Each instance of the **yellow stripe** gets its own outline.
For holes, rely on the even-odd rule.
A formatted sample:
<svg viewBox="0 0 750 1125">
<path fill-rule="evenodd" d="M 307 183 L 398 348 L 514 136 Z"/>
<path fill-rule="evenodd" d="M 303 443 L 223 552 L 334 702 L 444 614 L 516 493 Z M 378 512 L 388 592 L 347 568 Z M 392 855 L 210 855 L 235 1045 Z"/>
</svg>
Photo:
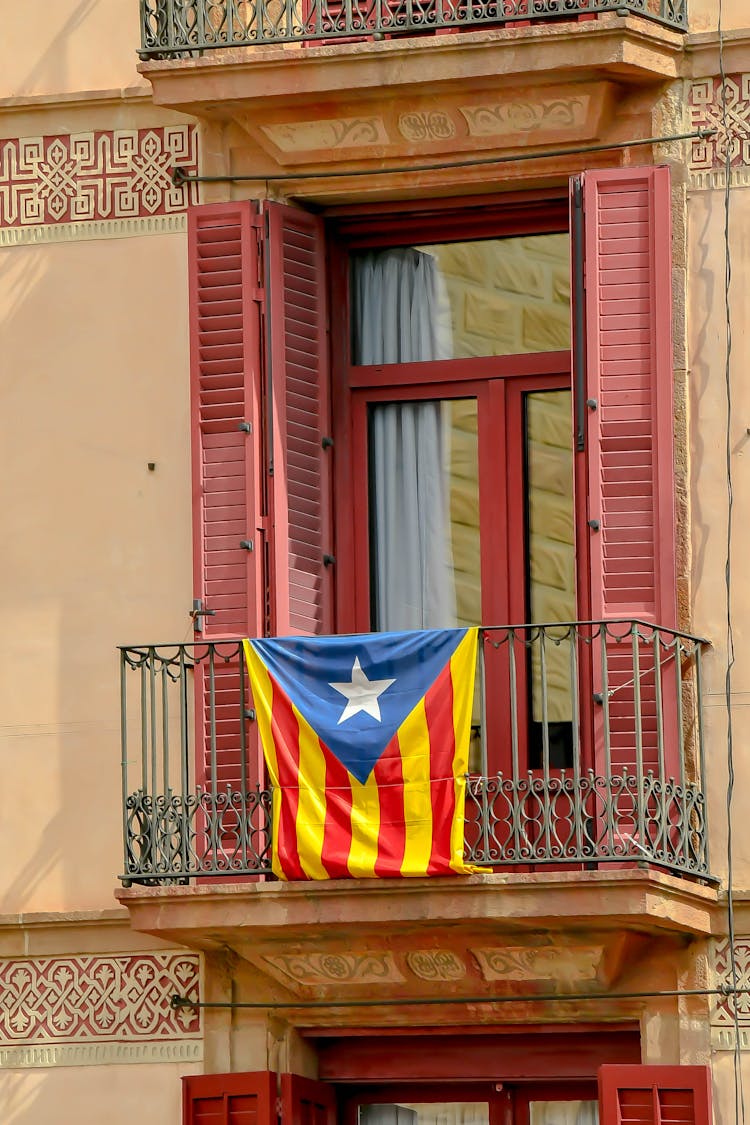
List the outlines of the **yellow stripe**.
<svg viewBox="0 0 750 1125">
<path fill-rule="evenodd" d="M 405 849 L 401 870 L 402 876 L 416 876 L 426 874 L 431 855 L 433 830 L 430 777 L 430 741 L 424 701 L 422 698 L 398 730 L 398 737 L 401 750 L 404 785 Z"/>
<path fill-rule="evenodd" d="M 457 647 L 450 661 L 451 675 L 453 686 L 453 712 L 455 747 L 453 764 L 455 811 L 451 832 L 451 868 L 463 874 L 489 870 L 471 865 L 467 865 L 464 860 L 464 837 L 466 778 L 470 745 L 472 709 L 477 658 L 478 630 L 474 628 L 468 630 L 466 635 Z"/>
<path fill-rule="evenodd" d="M 379 790 L 372 772 L 363 785 L 350 774 L 352 795 L 351 818 L 351 843 L 347 866 L 351 877 L 360 878 L 374 877 L 378 851 L 378 840 L 380 828 L 380 809 Z"/>
<path fill-rule="evenodd" d="M 271 681 L 265 666 L 248 640 L 244 640 L 243 645 L 256 717 L 267 768 L 272 787 L 272 871 L 279 879 L 286 879 L 286 875 L 277 863 L 281 795 L 276 754 L 271 722 L 273 691 Z"/>
<path fill-rule="evenodd" d="M 309 879 L 325 879 L 329 877 L 321 861 L 324 838 L 326 811 L 326 779 L 325 760 L 318 737 L 302 715 L 292 705 L 299 727 L 299 758 L 298 777 L 299 789 L 296 828 L 299 862 Z"/>
</svg>

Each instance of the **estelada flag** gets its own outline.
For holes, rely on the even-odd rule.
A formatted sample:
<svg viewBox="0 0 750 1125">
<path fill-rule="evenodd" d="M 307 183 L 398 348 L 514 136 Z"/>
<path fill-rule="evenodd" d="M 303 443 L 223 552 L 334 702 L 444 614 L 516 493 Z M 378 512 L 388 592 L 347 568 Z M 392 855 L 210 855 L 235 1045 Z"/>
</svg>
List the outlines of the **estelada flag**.
<svg viewBox="0 0 750 1125">
<path fill-rule="evenodd" d="M 273 792 L 272 865 L 275 875 L 286 880 L 466 874 L 481 870 L 464 863 L 464 806 L 478 633 L 474 628 L 322 637 L 246 640 L 244 645 L 255 710 Z"/>
</svg>

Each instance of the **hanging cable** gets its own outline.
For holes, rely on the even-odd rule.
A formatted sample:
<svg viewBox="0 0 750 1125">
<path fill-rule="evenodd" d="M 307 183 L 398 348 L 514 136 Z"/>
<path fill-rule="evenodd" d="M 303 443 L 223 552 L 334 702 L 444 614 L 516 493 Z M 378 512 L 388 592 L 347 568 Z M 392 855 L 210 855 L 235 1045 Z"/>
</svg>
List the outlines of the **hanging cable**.
<svg viewBox="0 0 750 1125">
<path fill-rule="evenodd" d="M 183 1008 L 198 1009 L 249 1009 L 253 1010 L 284 1009 L 330 1009 L 393 1006 L 404 1007 L 462 1004 L 467 1005 L 490 1004 L 504 1004 L 636 1000 L 667 998 L 707 997 L 714 996 L 725 998 L 734 994 L 750 995 L 750 988 L 735 989 L 727 984 L 713 989 L 686 989 L 601 993 L 557 993 L 521 995 L 481 996 L 435 996 L 368 998 L 354 998 L 346 1000 L 294 1000 L 272 1001 L 198 1001 L 176 994 L 171 997 L 170 1006 L 175 1010 Z"/>
<path fill-rule="evenodd" d="M 407 165 L 376 169 L 370 168 L 344 171 L 327 169 L 292 173 L 245 175 L 221 175 L 207 176 L 187 174 L 179 165 L 172 170 L 172 182 L 177 186 L 187 183 L 250 182 L 273 182 L 314 179 L 343 179 L 362 176 L 375 177 L 383 175 L 432 171 L 447 171 L 485 165 L 496 165 L 623 149 L 634 147 L 657 145 L 675 141 L 705 139 L 715 135 L 719 131 L 714 128 L 702 128 L 692 132 L 618 142 L 594 144 L 547 151 L 522 152 L 510 155 L 481 157 L 474 157 L 456 161 L 443 161 L 420 165 Z"/>
<path fill-rule="evenodd" d="M 725 454 L 727 487 L 727 519 L 725 581 L 726 609 L 726 641 L 725 702 L 727 725 L 727 781 L 726 804 L 727 826 L 727 913 L 730 968 L 734 1001 L 731 1007 L 734 1026 L 734 1046 L 733 1059 L 736 1125 L 745 1125 L 744 1093 L 741 1069 L 741 1032 L 737 1005 L 738 971 L 736 954 L 733 879 L 733 834 L 732 819 L 735 778 L 733 738 L 732 683 L 735 658 L 732 610 L 732 594 L 733 484 L 731 428 L 732 420 L 732 395 L 731 372 L 732 346 L 731 298 L 732 262 L 730 236 L 732 146 L 729 130 L 723 20 L 723 0 L 718 0 L 718 33 L 722 128 L 725 148 L 724 157 L 725 182 L 724 189 L 724 249 L 725 261 L 724 294 L 725 336 L 725 368 L 724 373 L 726 404 Z"/>
</svg>

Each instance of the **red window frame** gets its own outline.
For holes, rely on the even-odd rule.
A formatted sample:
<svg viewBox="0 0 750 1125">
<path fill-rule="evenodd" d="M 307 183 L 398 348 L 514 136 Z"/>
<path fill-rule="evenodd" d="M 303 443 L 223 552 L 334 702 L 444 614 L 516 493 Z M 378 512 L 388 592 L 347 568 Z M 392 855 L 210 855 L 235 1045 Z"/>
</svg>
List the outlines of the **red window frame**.
<svg viewBox="0 0 750 1125">
<path fill-rule="evenodd" d="M 566 374 L 570 383 L 571 359 L 570 350 L 460 360 L 380 365 L 353 365 L 350 350 L 349 254 L 362 249 L 489 239 L 548 233 L 570 233 L 567 191 L 555 188 L 470 199 L 411 201 L 394 204 L 371 204 L 366 213 L 346 207 L 328 211 L 330 309 L 340 310 L 332 322 L 330 346 L 332 379 L 333 427 L 336 450 L 334 478 L 337 574 L 336 589 L 336 626 L 338 633 L 369 631 L 370 623 L 367 473 L 363 470 L 362 401 L 412 401 L 416 398 L 448 397 L 447 384 Z M 494 624 L 509 623 L 510 603 L 507 597 L 488 607 Z M 508 560 L 507 541 L 503 535 L 502 558 Z M 507 473 L 505 463 L 494 466 L 503 476 Z M 482 575 L 483 593 L 491 585 Z M 428 387 L 440 392 L 429 396 Z M 387 388 L 389 397 L 380 395 Z"/>
</svg>

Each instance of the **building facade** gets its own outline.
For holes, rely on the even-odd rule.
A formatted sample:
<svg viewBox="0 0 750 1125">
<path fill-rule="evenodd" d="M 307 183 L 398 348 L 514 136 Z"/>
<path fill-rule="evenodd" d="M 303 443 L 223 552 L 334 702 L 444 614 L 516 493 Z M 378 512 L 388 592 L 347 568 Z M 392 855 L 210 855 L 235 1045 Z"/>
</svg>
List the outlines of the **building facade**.
<svg viewBox="0 0 750 1125">
<path fill-rule="evenodd" d="M 750 24 L 743 0 L 502 0 L 498 3 L 222 0 L 59 0 L 55 6 L 10 5 L 0 52 L 0 360 L 5 654 L 1 683 L 3 868 L 0 883 L 0 1096 L 7 1125 L 52 1121 L 237 1122 L 573 1125 L 620 1120 L 728 1123 L 737 1117 L 750 1044 L 750 854 L 743 827 L 750 775 L 745 739 L 747 478 L 745 279 L 750 266 Z M 317 856 L 287 882 L 271 876 L 271 808 L 242 638 L 431 628 L 481 627 L 466 797 L 465 852 L 478 874 L 382 880 L 374 853 L 368 877 L 326 880 L 325 824 Z M 355 825 L 381 798 L 349 776 L 332 777 Z"/>
</svg>

